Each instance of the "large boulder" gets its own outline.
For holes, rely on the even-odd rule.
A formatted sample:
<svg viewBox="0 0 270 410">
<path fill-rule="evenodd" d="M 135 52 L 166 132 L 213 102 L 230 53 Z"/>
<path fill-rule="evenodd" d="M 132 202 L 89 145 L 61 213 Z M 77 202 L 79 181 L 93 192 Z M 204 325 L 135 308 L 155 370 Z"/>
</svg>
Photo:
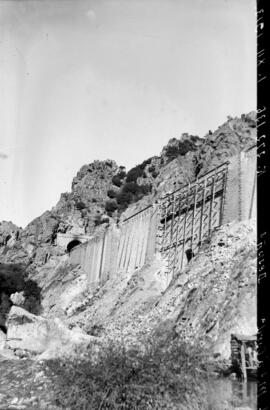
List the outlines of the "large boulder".
<svg viewBox="0 0 270 410">
<path fill-rule="evenodd" d="M 93 341 L 97 338 L 88 335 L 78 328 L 75 328 L 71 330 L 57 318 L 50 320 L 48 320 L 40 316 L 36 316 L 17 306 L 12 306 L 7 321 L 7 341 L 6 343 L 9 348 L 16 350 L 25 350 L 32 353 L 38 354 L 43 353 L 43 358 L 49 358 L 71 353 L 73 352 L 75 348 L 89 345 Z"/>
<path fill-rule="evenodd" d="M 13 305 L 22 306 L 24 305 L 25 301 L 25 299 L 24 292 L 15 292 L 15 293 L 10 295 L 10 300 L 12 301 Z"/>
<path fill-rule="evenodd" d="M 7 344 L 10 348 L 15 349 L 23 349 L 35 352 L 41 352 L 45 350 L 49 340 L 49 325 L 46 319 L 43 318 L 30 313 L 24 309 L 20 307 L 14 305 L 11 309 L 8 316 L 7 321 Z"/>
</svg>

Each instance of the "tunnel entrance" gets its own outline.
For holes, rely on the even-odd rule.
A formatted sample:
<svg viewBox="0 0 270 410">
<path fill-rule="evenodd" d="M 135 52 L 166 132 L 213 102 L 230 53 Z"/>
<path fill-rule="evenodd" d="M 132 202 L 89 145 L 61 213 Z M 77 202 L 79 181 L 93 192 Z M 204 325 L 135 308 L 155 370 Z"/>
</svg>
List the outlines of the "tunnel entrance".
<svg viewBox="0 0 270 410">
<path fill-rule="evenodd" d="M 0 325 L 0 330 L 2 330 L 4 334 L 7 334 L 7 327 L 4 325 Z"/>
<path fill-rule="evenodd" d="M 67 251 L 69 254 L 71 250 L 77 246 L 81 244 L 81 242 L 79 240 L 75 239 L 73 240 L 72 241 L 68 243 L 67 247 Z"/>
<path fill-rule="evenodd" d="M 194 256 L 194 254 L 192 250 L 193 249 L 188 249 L 185 251 L 188 263 L 189 263 Z"/>
</svg>

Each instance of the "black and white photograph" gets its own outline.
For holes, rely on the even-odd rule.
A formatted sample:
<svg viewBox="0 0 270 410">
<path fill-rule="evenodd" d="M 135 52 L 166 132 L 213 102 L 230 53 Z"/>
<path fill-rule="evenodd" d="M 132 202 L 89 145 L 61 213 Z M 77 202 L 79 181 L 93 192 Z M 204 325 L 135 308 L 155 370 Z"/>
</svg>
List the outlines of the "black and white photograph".
<svg viewBox="0 0 270 410">
<path fill-rule="evenodd" d="M 257 231 L 257 178 L 266 168 L 257 168 L 265 153 L 266 135 L 263 130 L 267 108 L 257 105 L 258 86 L 266 80 L 263 74 L 264 51 L 259 42 L 264 23 L 256 0 L 0 0 L 0 410 L 266 410 L 258 405 L 262 364 L 260 327 L 264 320 L 258 320 L 258 286 L 264 286 L 263 242 L 266 234 Z"/>
</svg>

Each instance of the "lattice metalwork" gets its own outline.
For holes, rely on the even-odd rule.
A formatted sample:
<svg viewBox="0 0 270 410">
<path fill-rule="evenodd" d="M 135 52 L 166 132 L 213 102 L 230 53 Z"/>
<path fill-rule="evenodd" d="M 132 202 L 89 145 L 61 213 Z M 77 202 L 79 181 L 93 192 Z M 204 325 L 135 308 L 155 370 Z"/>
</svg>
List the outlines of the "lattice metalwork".
<svg viewBox="0 0 270 410">
<path fill-rule="evenodd" d="M 160 205 L 159 245 L 159 249 L 167 261 L 168 271 L 174 273 L 175 269 L 182 269 L 191 258 L 197 253 L 200 246 L 211 234 L 213 229 L 221 225 L 222 219 L 228 164 L 229 163 L 225 163 L 215 169 L 202 177 L 198 180 L 164 197 Z"/>
</svg>

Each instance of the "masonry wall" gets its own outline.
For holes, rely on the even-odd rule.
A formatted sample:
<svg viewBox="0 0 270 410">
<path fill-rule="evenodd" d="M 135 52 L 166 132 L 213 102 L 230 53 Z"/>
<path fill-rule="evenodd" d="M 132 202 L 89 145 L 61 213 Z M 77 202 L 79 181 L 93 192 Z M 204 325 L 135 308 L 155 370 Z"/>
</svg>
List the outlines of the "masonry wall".
<svg viewBox="0 0 270 410">
<path fill-rule="evenodd" d="M 153 216 L 153 207 L 150 207 L 144 211 L 139 213 L 126 221 L 124 221 L 121 227 L 120 241 L 117 256 L 117 271 L 132 271 L 143 266 L 147 260 L 151 259 L 151 254 L 154 254 L 155 250 L 154 248 L 155 242 L 155 220 Z M 151 235 L 152 239 L 150 240 Z"/>
<path fill-rule="evenodd" d="M 256 199 L 257 193 L 256 182 L 257 176 L 256 171 L 257 167 L 256 158 L 256 147 L 240 154 L 232 158 L 229 162 L 224 209 L 222 221 L 222 225 L 234 221 L 239 221 L 251 218 L 252 217 L 256 217 L 257 210 Z"/>
<path fill-rule="evenodd" d="M 256 149 L 252 149 L 245 152 L 241 153 L 241 206 L 241 218 L 242 220 L 251 218 L 255 218 L 257 214 L 257 154 Z"/>
<path fill-rule="evenodd" d="M 79 264 L 87 275 L 89 288 L 93 288 L 98 284 L 106 282 L 112 276 L 121 271 L 130 272 L 142 267 L 146 262 L 150 262 L 154 256 L 155 252 L 156 236 L 157 214 L 156 209 L 152 206 L 123 222 L 119 227 L 111 226 L 102 235 L 96 236 L 87 242 L 73 249 L 70 254 L 70 264 Z"/>
</svg>

